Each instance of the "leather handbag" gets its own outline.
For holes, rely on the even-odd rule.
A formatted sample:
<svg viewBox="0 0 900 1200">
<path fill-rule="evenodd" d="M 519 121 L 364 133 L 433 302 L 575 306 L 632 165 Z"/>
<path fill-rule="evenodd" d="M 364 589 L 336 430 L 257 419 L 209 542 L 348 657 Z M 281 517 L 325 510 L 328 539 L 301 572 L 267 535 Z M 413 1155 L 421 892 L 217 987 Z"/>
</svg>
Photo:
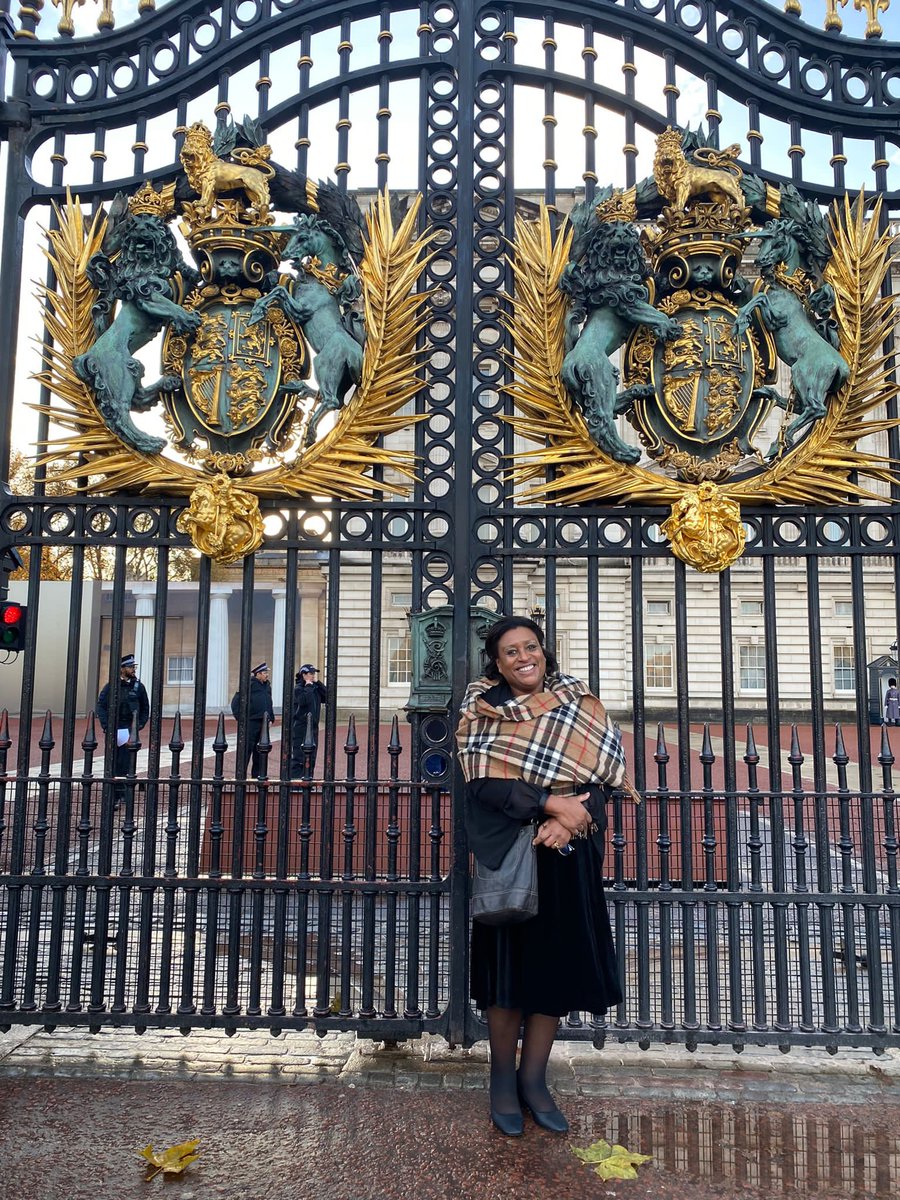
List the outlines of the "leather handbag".
<svg viewBox="0 0 900 1200">
<path fill-rule="evenodd" d="M 533 846 L 534 826 L 530 823 L 522 827 L 498 868 L 492 869 L 483 865 L 475 858 L 471 889 L 471 912 L 473 920 L 490 925 L 514 924 L 525 921 L 535 916 L 538 910 L 537 868 L 535 846 Z"/>
</svg>

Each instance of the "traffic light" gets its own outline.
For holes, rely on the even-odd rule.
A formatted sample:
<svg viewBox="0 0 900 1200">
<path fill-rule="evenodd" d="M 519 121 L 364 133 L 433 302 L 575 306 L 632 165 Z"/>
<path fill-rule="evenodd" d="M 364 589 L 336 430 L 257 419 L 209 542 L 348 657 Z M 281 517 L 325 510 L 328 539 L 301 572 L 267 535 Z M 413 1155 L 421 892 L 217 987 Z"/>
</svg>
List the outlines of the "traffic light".
<svg viewBox="0 0 900 1200">
<path fill-rule="evenodd" d="M 12 601 L 0 601 L 0 650 L 13 651 L 19 651 L 24 650 L 27 613 L 27 607 Z"/>
</svg>

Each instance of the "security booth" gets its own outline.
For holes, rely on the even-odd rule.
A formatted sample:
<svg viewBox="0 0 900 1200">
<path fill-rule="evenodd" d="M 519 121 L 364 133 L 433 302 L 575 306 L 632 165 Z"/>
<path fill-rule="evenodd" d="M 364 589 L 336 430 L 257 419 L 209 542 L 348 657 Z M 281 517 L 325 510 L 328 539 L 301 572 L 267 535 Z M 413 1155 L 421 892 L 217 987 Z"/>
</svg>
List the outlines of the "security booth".
<svg viewBox="0 0 900 1200">
<path fill-rule="evenodd" d="M 884 723 L 884 696 L 890 678 L 898 678 L 898 659 L 888 654 L 877 657 L 868 666 L 869 692 L 869 711 L 870 725 L 880 725 Z"/>
</svg>

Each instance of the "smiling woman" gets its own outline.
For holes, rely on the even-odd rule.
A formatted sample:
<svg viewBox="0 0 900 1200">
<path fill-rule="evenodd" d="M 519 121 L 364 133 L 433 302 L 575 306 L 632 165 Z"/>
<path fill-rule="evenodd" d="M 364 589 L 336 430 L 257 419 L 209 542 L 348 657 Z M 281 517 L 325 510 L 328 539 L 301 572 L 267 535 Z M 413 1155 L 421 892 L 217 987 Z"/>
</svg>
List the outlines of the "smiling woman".
<svg viewBox="0 0 900 1200">
<path fill-rule="evenodd" d="M 601 1013 L 622 999 L 613 942 L 601 886 L 608 789 L 628 787 L 620 738 L 600 702 L 580 680 L 560 673 L 554 653 L 545 647 L 542 628 L 527 618 L 512 616 L 497 621 L 486 635 L 485 651 L 489 661 L 484 677 L 467 689 L 457 733 L 459 756 L 466 782 L 465 813 L 471 848 L 481 868 L 498 869 L 524 826 L 533 824 L 538 884 L 538 915 L 517 924 L 499 925 L 472 922 L 471 996 L 487 1017 L 491 1050 L 491 1120 L 502 1133 L 516 1137 L 523 1132 L 522 1108 L 528 1108 L 538 1125 L 563 1134 L 569 1126 L 546 1087 L 546 1066 L 560 1017 L 573 1010 Z M 524 1016 L 524 1034 L 518 1072 L 515 1053 Z"/>
</svg>

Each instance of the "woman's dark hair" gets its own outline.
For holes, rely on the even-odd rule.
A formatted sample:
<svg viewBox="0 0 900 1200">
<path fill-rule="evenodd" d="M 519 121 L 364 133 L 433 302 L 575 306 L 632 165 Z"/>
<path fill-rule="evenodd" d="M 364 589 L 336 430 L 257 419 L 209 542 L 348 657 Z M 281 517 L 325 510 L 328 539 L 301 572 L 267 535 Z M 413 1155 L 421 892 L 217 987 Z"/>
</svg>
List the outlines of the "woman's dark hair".
<svg viewBox="0 0 900 1200">
<path fill-rule="evenodd" d="M 888 682 L 889 682 L 889 686 L 894 687 L 898 686 L 897 685 L 897 680 L 894 678 L 890 678 Z"/>
<path fill-rule="evenodd" d="M 546 658 L 546 671 L 548 675 L 558 673 L 559 667 L 555 653 L 546 647 L 543 630 L 537 623 L 528 618 L 519 616 L 502 617 L 490 628 L 485 638 L 484 651 L 486 657 L 485 676 L 492 680 L 499 680 L 501 676 L 496 664 L 499 642 L 506 633 L 513 629 L 522 628 L 530 630 L 536 637 Z"/>
</svg>

